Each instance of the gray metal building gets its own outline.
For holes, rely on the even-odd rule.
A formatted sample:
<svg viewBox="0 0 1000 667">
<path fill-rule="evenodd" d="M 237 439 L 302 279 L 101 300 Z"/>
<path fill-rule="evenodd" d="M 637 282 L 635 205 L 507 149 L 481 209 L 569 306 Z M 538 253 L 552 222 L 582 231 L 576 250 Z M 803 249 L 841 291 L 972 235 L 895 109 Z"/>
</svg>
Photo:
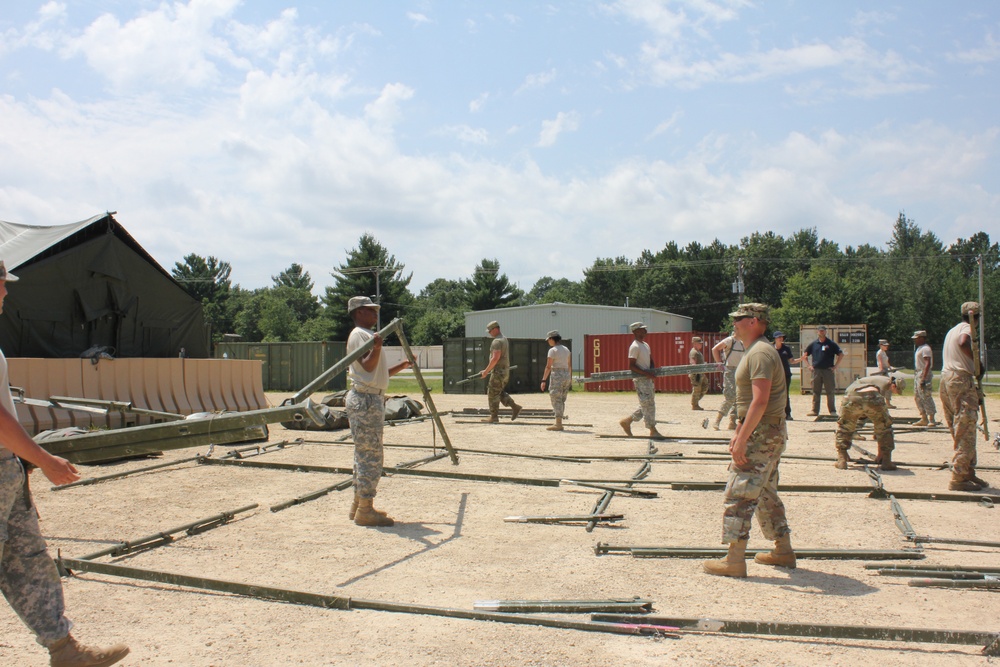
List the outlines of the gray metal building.
<svg viewBox="0 0 1000 667">
<path fill-rule="evenodd" d="M 493 320 L 499 321 L 504 336 L 515 338 L 544 338 L 549 330 L 558 330 L 563 339 L 572 340 L 574 370 L 582 367 L 584 334 L 629 333 L 628 326 L 631 322 L 641 321 L 647 325 L 649 332 L 692 332 L 692 318 L 658 310 L 644 308 L 556 303 L 552 303 L 470 312 L 465 313 L 465 337 L 486 337 L 486 325 Z"/>
</svg>

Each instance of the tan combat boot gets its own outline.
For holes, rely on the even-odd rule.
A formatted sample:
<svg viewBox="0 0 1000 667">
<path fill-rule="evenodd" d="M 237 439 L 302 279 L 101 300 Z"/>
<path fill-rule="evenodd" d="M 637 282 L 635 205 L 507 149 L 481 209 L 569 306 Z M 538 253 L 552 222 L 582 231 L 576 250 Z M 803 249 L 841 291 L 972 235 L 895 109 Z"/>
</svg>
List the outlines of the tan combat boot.
<svg viewBox="0 0 1000 667">
<path fill-rule="evenodd" d="M 913 423 L 913 427 L 925 427 L 930 426 L 926 415 L 922 415 L 919 421 Z"/>
<path fill-rule="evenodd" d="M 703 563 L 703 568 L 706 573 L 719 576 L 726 576 L 738 578 L 747 578 L 747 571 L 745 553 L 747 542 L 745 539 L 730 543 L 727 556 L 722 559 L 707 561 Z"/>
<path fill-rule="evenodd" d="M 356 525 L 363 526 L 385 527 L 394 525 L 394 520 L 384 512 L 377 510 L 373 507 L 373 499 L 361 497 L 354 521 Z"/>
<path fill-rule="evenodd" d="M 953 473 L 952 478 L 949 484 L 949 490 L 955 491 L 978 492 L 982 487 L 971 478 L 957 475 L 958 474 Z"/>
<path fill-rule="evenodd" d="M 50 667 L 105 667 L 115 664 L 129 653 L 129 647 L 119 644 L 106 648 L 94 648 L 81 645 L 72 635 L 68 635 L 49 647 L 50 657 Z"/>
<path fill-rule="evenodd" d="M 349 520 L 354 521 L 356 513 L 359 506 L 359 498 L 355 490 L 352 503 L 349 512 Z"/>
<path fill-rule="evenodd" d="M 546 428 L 546 430 L 555 431 L 560 431 L 564 430 L 562 423 L 562 417 L 558 416 L 555 419 L 555 424 Z"/>
<path fill-rule="evenodd" d="M 490 411 L 490 417 L 482 421 L 486 423 L 499 423 L 498 413 Z"/>
<path fill-rule="evenodd" d="M 631 416 L 627 416 L 618 422 L 628 436 L 632 436 L 631 424 L 632 422 Z"/>
<path fill-rule="evenodd" d="M 990 486 L 988 482 L 978 477 L 974 473 L 970 476 L 970 480 L 980 486 L 980 488 L 986 488 Z"/>
<path fill-rule="evenodd" d="M 512 412 L 511 417 L 511 421 L 516 420 L 516 419 L 522 410 L 522 406 L 514 403 L 511 407 Z"/>
<path fill-rule="evenodd" d="M 892 461 L 891 454 L 891 450 L 885 450 L 880 446 L 878 450 L 878 455 L 876 459 L 876 462 L 881 470 L 888 471 L 897 470 L 897 465 Z"/>
<path fill-rule="evenodd" d="M 848 463 L 850 459 L 847 451 L 838 449 L 837 452 L 837 459 L 835 463 L 835 468 L 845 470 L 848 468 Z"/>
<path fill-rule="evenodd" d="M 790 542 L 790 535 L 787 534 L 775 540 L 775 547 L 770 553 L 759 553 L 755 555 L 754 561 L 761 564 L 776 566 L 785 567 L 792 569 L 796 568 L 796 557 Z"/>
<path fill-rule="evenodd" d="M 727 430 L 735 430 L 736 428 L 736 418 L 731 416 L 727 426 Z"/>
</svg>

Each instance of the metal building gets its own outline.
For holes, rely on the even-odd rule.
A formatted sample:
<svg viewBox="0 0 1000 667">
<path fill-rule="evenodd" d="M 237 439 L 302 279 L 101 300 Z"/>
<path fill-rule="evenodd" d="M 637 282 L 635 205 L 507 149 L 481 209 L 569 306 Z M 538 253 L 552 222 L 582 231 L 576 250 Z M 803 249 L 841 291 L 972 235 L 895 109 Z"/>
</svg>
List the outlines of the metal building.
<svg viewBox="0 0 1000 667">
<path fill-rule="evenodd" d="M 493 320 L 499 321 L 503 335 L 510 338 L 527 338 L 544 339 L 549 330 L 558 330 L 564 341 L 572 341 L 574 369 L 583 369 L 584 335 L 619 333 L 629 333 L 628 326 L 631 322 L 642 321 L 650 333 L 669 332 L 692 332 L 692 318 L 648 308 L 553 303 L 479 311 L 465 313 L 465 334 L 467 338 L 482 337 L 486 335 L 486 325 Z"/>
</svg>

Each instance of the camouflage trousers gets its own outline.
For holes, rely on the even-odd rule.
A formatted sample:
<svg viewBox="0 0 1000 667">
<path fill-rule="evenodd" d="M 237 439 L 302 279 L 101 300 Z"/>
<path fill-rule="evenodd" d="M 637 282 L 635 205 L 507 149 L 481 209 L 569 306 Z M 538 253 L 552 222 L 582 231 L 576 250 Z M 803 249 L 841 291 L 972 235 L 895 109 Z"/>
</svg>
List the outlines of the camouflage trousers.
<svg viewBox="0 0 1000 667">
<path fill-rule="evenodd" d="M 879 447 L 879 452 L 891 452 L 894 448 L 894 434 L 892 428 L 893 423 L 884 398 L 878 391 L 860 392 L 854 396 L 847 396 L 843 399 L 835 437 L 836 450 L 847 452 L 850 448 L 860 420 L 867 419 L 872 422 L 875 438 Z"/>
<path fill-rule="evenodd" d="M 696 407 L 699 405 L 701 398 L 708 392 L 709 384 L 707 375 L 703 374 L 693 374 L 688 376 L 692 385 L 691 396 L 691 403 L 692 407 Z"/>
<path fill-rule="evenodd" d="M 971 375 L 947 372 L 942 373 L 939 394 L 946 423 L 953 434 L 954 452 L 952 464 L 954 475 L 967 480 L 974 474 L 977 463 L 976 442 L 977 429 L 976 425 L 979 414 L 979 404 L 978 389 Z"/>
<path fill-rule="evenodd" d="M 380 394 L 367 394 L 358 392 L 352 389 L 345 398 L 345 406 L 354 445 L 354 487 L 359 498 L 374 498 L 383 472 L 383 459 L 384 397 Z"/>
<path fill-rule="evenodd" d="M 487 394 L 489 410 L 491 414 L 498 414 L 500 405 L 510 407 L 514 405 L 514 402 L 505 390 L 509 379 L 509 369 L 500 370 L 495 368 L 491 372 L 488 378 L 486 390 Z"/>
<path fill-rule="evenodd" d="M 654 429 L 656 424 L 655 413 L 655 392 L 654 383 L 651 378 L 641 377 L 633 379 L 635 388 L 639 401 L 639 408 L 632 413 L 631 418 L 634 423 L 643 420 L 646 427 L 650 429 Z"/>
<path fill-rule="evenodd" d="M 736 417 L 736 409 L 735 405 L 736 399 L 735 369 L 725 368 L 723 382 L 723 392 L 724 400 L 718 411 L 716 421 L 719 422 L 728 415 L 734 420 Z"/>
<path fill-rule="evenodd" d="M 932 383 L 929 379 L 926 383 L 915 382 L 914 389 L 914 401 L 921 417 L 925 417 L 930 421 L 935 421 L 936 409 L 932 391 Z"/>
<path fill-rule="evenodd" d="M 65 609 L 62 585 L 55 564 L 48 554 L 46 544 L 40 533 L 37 514 L 29 495 L 25 494 L 24 472 L 19 461 L 4 450 L 0 450 L 0 511 L 0 590 L 20 619 L 35 633 L 38 643 L 48 646 L 65 637 L 73 625 L 64 615 Z"/>
<path fill-rule="evenodd" d="M 749 538 L 752 518 L 755 514 L 765 538 L 773 541 L 791 532 L 787 523 L 784 505 L 778 495 L 779 470 L 780 458 L 785 448 L 787 433 L 784 419 L 776 424 L 759 423 L 747 442 L 747 466 L 743 469 L 730 462 L 728 480 L 724 497 L 723 531 L 722 542 L 728 544 Z"/>
<path fill-rule="evenodd" d="M 571 379 L 569 371 L 562 369 L 557 370 L 553 369 L 550 373 L 548 384 L 550 399 L 556 417 L 562 418 L 565 414 L 565 408 L 567 396 L 571 388 Z"/>
</svg>

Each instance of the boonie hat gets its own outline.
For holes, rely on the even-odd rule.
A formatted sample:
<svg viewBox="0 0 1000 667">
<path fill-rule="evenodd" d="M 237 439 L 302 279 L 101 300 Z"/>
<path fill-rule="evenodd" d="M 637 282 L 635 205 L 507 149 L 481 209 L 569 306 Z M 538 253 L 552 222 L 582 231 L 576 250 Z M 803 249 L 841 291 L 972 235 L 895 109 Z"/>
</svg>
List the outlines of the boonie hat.
<svg viewBox="0 0 1000 667">
<path fill-rule="evenodd" d="M 978 302 L 970 301 L 962 304 L 961 309 L 961 314 L 965 315 L 973 311 L 977 313 L 981 312 L 980 304 Z"/>
<path fill-rule="evenodd" d="M 547 339 L 558 337 L 560 336 L 558 330 L 552 330 L 547 333 L 546 338 Z"/>
<path fill-rule="evenodd" d="M 380 305 L 373 303 L 369 296 L 356 296 L 349 299 L 348 306 L 348 314 L 352 313 L 359 308 L 364 307 L 374 308 L 377 312 L 380 308 Z"/>
<path fill-rule="evenodd" d="M 928 338 L 926 330 L 919 330 L 914 332 L 913 336 L 910 338 L 915 339 L 921 337 Z"/>
<path fill-rule="evenodd" d="M 697 336 L 693 336 L 691 339 L 691 344 L 701 343 L 703 342 L 702 338 Z"/>
<path fill-rule="evenodd" d="M 19 281 L 19 278 L 13 274 L 7 272 L 3 260 L 0 260 L 0 280 L 11 282 Z"/>
<path fill-rule="evenodd" d="M 494 328 L 499 328 L 500 324 L 496 321 L 492 321 L 487 324 L 486 329 L 487 333 Z"/>
<path fill-rule="evenodd" d="M 769 306 L 761 303 L 743 303 L 736 310 L 730 313 L 731 318 L 755 317 L 765 322 L 769 322 Z"/>
<path fill-rule="evenodd" d="M 630 332 L 634 332 L 639 329 L 645 329 L 647 328 L 645 324 L 641 322 L 634 322 L 629 326 Z"/>
</svg>

